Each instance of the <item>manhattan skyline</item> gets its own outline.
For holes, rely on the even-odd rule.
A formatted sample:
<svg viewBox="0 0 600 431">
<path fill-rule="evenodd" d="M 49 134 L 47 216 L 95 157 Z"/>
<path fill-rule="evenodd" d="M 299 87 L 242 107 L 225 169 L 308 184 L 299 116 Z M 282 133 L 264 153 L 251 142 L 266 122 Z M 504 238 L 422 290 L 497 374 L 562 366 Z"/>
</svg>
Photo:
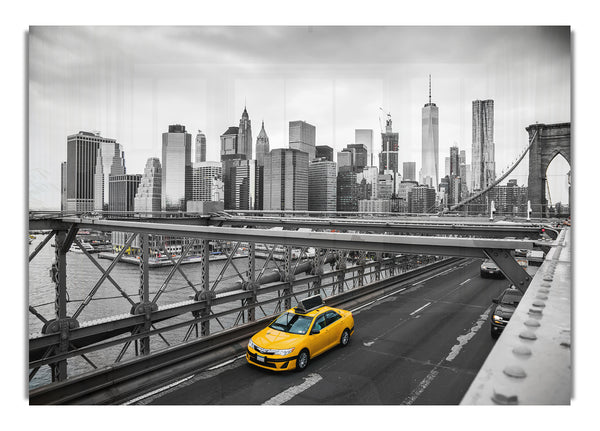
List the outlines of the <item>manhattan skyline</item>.
<svg viewBox="0 0 600 431">
<path fill-rule="evenodd" d="M 128 174 L 142 173 L 148 157 L 160 157 L 161 135 L 170 124 L 183 124 L 190 133 L 200 129 L 206 134 L 207 148 L 206 160 L 219 160 L 219 137 L 229 126 L 237 126 L 245 106 L 254 125 L 264 122 L 272 149 L 288 147 L 288 122 L 302 120 L 316 126 L 316 145 L 330 145 L 336 153 L 354 141 L 355 129 L 373 129 L 373 148 L 380 148 L 381 126 L 385 129 L 385 112 L 391 114 L 394 132 L 399 133 L 399 164 L 415 161 L 421 170 L 421 108 L 428 99 L 428 75 L 432 75 L 432 97 L 439 109 L 439 166 L 443 167 L 451 145 L 467 151 L 467 163 L 471 163 L 471 102 L 478 99 L 495 100 L 496 175 L 512 162 L 527 144 L 525 128 L 530 124 L 570 121 L 570 35 L 568 27 L 31 27 L 29 37 L 29 168 L 31 209 L 56 209 L 60 207 L 60 163 L 66 159 L 66 136 L 82 131 L 99 131 L 123 146 Z M 519 184 L 527 184 L 527 158 L 508 178 L 516 178 Z M 561 200 L 559 192 L 552 191 L 552 200 L 567 203 L 566 193 Z"/>
</svg>

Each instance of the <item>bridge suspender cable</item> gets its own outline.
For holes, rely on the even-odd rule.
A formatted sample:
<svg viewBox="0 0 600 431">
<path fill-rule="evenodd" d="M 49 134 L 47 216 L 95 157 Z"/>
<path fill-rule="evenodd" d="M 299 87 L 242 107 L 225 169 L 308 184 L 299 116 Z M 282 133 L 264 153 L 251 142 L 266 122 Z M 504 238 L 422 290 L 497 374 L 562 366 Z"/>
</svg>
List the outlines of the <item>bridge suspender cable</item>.
<svg viewBox="0 0 600 431">
<path fill-rule="evenodd" d="M 488 192 L 496 186 L 506 178 L 518 165 L 521 162 L 532 146 L 537 135 L 537 130 L 536 130 L 531 138 L 528 146 L 522 154 L 510 168 L 500 177 L 485 189 L 478 193 L 462 201 L 450 208 L 450 211 L 454 211 L 468 203 L 474 200 Z"/>
</svg>

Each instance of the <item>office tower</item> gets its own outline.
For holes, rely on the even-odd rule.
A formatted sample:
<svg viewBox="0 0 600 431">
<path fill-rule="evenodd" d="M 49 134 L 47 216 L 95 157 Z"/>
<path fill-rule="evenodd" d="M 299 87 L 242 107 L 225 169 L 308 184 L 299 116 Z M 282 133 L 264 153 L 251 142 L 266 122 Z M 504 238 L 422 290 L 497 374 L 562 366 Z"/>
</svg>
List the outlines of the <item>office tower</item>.
<svg viewBox="0 0 600 431">
<path fill-rule="evenodd" d="M 60 206 L 61 212 L 67 211 L 67 163 L 66 161 L 61 163 L 61 208 Z"/>
<path fill-rule="evenodd" d="M 241 119 L 239 123 L 238 134 L 238 154 L 245 154 L 245 159 L 250 160 L 253 158 L 253 152 L 252 148 L 253 144 L 252 140 L 251 123 L 245 106 Z"/>
<path fill-rule="evenodd" d="M 237 158 L 231 158 L 222 161 L 223 195 L 224 193 L 224 208 L 227 210 L 251 210 L 255 209 L 256 185 L 256 161 Z"/>
<path fill-rule="evenodd" d="M 374 166 L 373 155 L 373 129 L 355 129 L 355 144 L 362 145 L 366 147 L 369 156 L 368 159 L 368 166 Z"/>
<path fill-rule="evenodd" d="M 422 109 L 422 157 L 421 174 L 423 179 L 423 183 L 432 186 L 437 186 L 439 182 L 439 172 L 438 168 L 439 152 L 439 114 L 437 105 L 431 102 L 431 76 L 429 76 L 429 101 Z"/>
<path fill-rule="evenodd" d="M 489 193 L 489 201 L 494 201 L 497 214 L 516 215 L 525 215 L 527 210 L 527 186 L 518 186 L 516 179 L 510 179 L 506 185 L 499 185 L 494 187 Z"/>
<path fill-rule="evenodd" d="M 335 162 L 327 160 L 318 160 L 309 164 L 308 171 L 308 211 L 314 211 L 335 212 L 337 207 L 337 171 Z"/>
<path fill-rule="evenodd" d="M 124 155 L 121 144 L 110 142 L 100 142 L 97 152 L 97 160 L 94 177 L 95 198 L 94 210 L 101 211 L 107 209 L 109 200 L 109 175 L 122 175 L 126 174 L 124 159 Z"/>
<path fill-rule="evenodd" d="M 416 179 L 416 162 L 403 162 L 403 180 L 408 181 L 415 181 Z"/>
<path fill-rule="evenodd" d="M 392 123 L 391 116 L 389 113 L 386 122 L 386 132 L 381 134 L 382 138 L 382 150 L 379 155 L 379 168 L 380 174 L 391 173 L 394 177 L 398 171 L 399 166 L 398 163 L 398 156 L 399 134 L 392 131 Z"/>
<path fill-rule="evenodd" d="M 238 151 L 238 139 L 239 127 L 231 126 L 220 136 L 221 148 L 220 157 L 221 155 L 221 161 L 229 159 L 244 159 L 246 158 L 245 154 L 240 154 Z"/>
<path fill-rule="evenodd" d="M 370 191 L 370 196 L 366 197 L 366 199 L 377 199 L 378 193 L 378 184 L 379 172 L 377 167 L 373 166 L 367 166 L 362 169 L 362 171 L 357 173 L 357 181 L 360 185 L 363 181 L 369 185 Z"/>
<path fill-rule="evenodd" d="M 457 146 L 452 146 L 454 147 L 450 147 L 450 154 L 449 161 L 450 165 L 449 174 L 451 177 L 455 177 L 460 175 L 460 171 L 459 169 L 460 163 L 459 150 Z"/>
<path fill-rule="evenodd" d="M 159 158 L 153 157 L 147 160 L 134 201 L 134 211 L 143 216 L 153 217 L 153 213 L 161 212 L 162 177 L 162 170 Z"/>
<path fill-rule="evenodd" d="M 316 155 L 316 127 L 304 121 L 289 121 L 289 148 L 303 151 L 309 154 L 309 161 L 313 160 Z"/>
<path fill-rule="evenodd" d="M 316 154 L 315 159 L 319 159 L 323 158 L 328 161 L 333 162 L 333 148 L 329 146 L 325 145 L 320 145 L 315 147 L 316 149 Z"/>
<path fill-rule="evenodd" d="M 347 150 L 348 149 L 345 149 L 340 152 L 337 152 L 337 160 L 338 170 L 341 171 L 346 171 L 353 170 L 352 156 L 352 152 Z"/>
<path fill-rule="evenodd" d="M 221 162 L 215 162 L 208 161 L 193 164 L 192 171 L 192 201 L 223 201 L 223 196 L 222 166 Z"/>
<path fill-rule="evenodd" d="M 206 162 L 206 137 L 204 133 L 199 129 L 196 136 L 195 147 L 195 163 Z"/>
<path fill-rule="evenodd" d="M 482 190 L 488 187 L 495 179 L 495 159 L 494 136 L 494 100 L 476 100 L 472 102 L 472 139 L 473 143 L 472 150 L 472 190 Z"/>
<path fill-rule="evenodd" d="M 81 131 L 76 134 L 67 136 L 66 189 L 66 210 L 72 212 L 87 212 L 95 210 L 96 198 L 96 191 L 101 189 L 101 187 L 95 187 L 96 178 L 97 171 L 96 166 L 98 159 L 98 151 L 102 144 L 117 145 L 116 140 L 102 137 L 97 133 L 93 133 Z"/>
<path fill-rule="evenodd" d="M 337 212 L 358 212 L 358 189 L 357 176 L 356 172 L 349 170 L 342 171 L 340 170 L 337 177 Z"/>
<path fill-rule="evenodd" d="M 418 186 L 418 182 L 417 181 L 413 181 L 405 180 L 400 183 L 397 194 L 398 198 L 408 201 L 408 194 L 414 187 Z"/>
<path fill-rule="evenodd" d="M 445 170 L 444 174 L 445 176 L 449 176 L 450 174 L 450 157 L 445 157 Z"/>
<path fill-rule="evenodd" d="M 265 156 L 264 197 L 263 209 L 268 210 L 308 210 L 308 195 L 309 183 L 308 179 L 309 161 L 308 153 L 298 150 L 281 148 L 272 150 L 266 158 Z"/>
<path fill-rule="evenodd" d="M 367 147 L 363 144 L 348 144 L 345 150 L 352 152 L 352 165 L 353 169 L 357 172 L 361 172 L 365 166 L 369 166 L 368 159 L 368 152 Z"/>
<path fill-rule="evenodd" d="M 364 200 L 362 199 L 358 201 L 358 211 L 361 213 L 365 213 L 369 214 L 378 213 L 391 212 L 391 199 L 384 199 Z"/>
<path fill-rule="evenodd" d="M 418 185 L 408 192 L 408 209 L 410 213 L 427 213 L 435 210 L 436 200 L 436 193 L 434 188 L 424 185 Z"/>
<path fill-rule="evenodd" d="M 461 179 L 461 196 L 467 196 L 468 190 L 467 183 L 468 185 L 467 179 L 467 175 L 466 154 L 465 150 L 460 150 L 459 155 L 459 175 Z"/>
<path fill-rule="evenodd" d="M 255 209 L 259 210 L 263 210 L 264 190 L 264 160 L 270 151 L 269 139 L 264 128 L 264 120 L 256 142 L 256 190 Z"/>
<path fill-rule="evenodd" d="M 169 125 L 168 132 L 162 133 L 162 162 L 161 207 L 162 211 L 186 211 L 186 202 L 191 199 L 192 185 L 191 142 L 191 134 L 187 133 L 184 126 L 180 125 Z"/>
<path fill-rule="evenodd" d="M 115 212 L 119 213 L 124 212 L 133 212 L 135 207 L 135 198 L 142 175 L 140 174 L 124 174 L 122 175 L 109 175 L 109 198 L 108 211 L 111 213 Z"/>
<path fill-rule="evenodd" d="M 391 199 L 394 193 L 394 179 L 392 174 L 379 174 L 378 178 L 377 195 L 377 199 Z"/>
</svg>

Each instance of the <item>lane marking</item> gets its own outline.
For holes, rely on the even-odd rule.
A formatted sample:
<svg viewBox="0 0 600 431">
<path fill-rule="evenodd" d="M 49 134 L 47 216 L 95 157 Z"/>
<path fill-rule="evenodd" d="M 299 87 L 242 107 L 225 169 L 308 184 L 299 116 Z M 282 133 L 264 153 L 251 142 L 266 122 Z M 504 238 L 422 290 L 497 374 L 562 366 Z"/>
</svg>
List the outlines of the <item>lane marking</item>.
<svg viewBox="0 0 600 431">
<path fill-rule="evenodd" d="M 452 347 L 451 351 L 446 358 L 446 361 L 450 362 L 459 354 L 462 349 L 475 335 L 487 321 L 492 308 L 490 305 L 483 314 L 481 314 L 479 319 L 467 334 L 462 335 L 457 338 L 458 343 Z"/>
<path fill-rule="evenodd" d="M 414 402 L 422 393 L 429 385 L 439 373 L 437 370 L 439 363 L 419 384 L 409 395 L 408 397 L 403 400 L 402 405 L 410 405 L 414 403 Z"/>
<path fill-rule="evenodd" d="M 432 303 L 430 302 L 428 302 L 428 303 L 416 310 L 411 313 L 410 312 L 410 316 L 411 316 L 417 313 L 427 307 Z"/>
<path fill-rule="evenodd" d="M 356 312 L 356 311 L 366 307 L 370 305 L 371 305 L 377 301 L 372 301 L 368 303 L 354 309 L 350 310 L 352 313 Z"/>
<path fill-rule="evenodd" d="M 377 299 L 380 300 L 381 300 L 393 295 L 394 295 L 403 291 L 407 289 L 408 288 L 403 288 L 399 290 L 384 296 L 380 298 Z"/>
<path fill-rule="evenodd" d="M 361 309 L 371 305 L 375 303 L 376 302 L 406 290 L 408 288 L 403 288 L 389 294 L 376 299 L 368 303 L 358 307 L 351 310 L 349 310 L 353 313 Z"/>
<path fill-rule="evenodd" d="M 194 375 L 192 375 L 185 378 L 172 383 L 166 386 L 157 389 L 148 393 L 135 398 L 124 403 L 121 405 L 129 405 L 136 402 L 149 397 L 158 393 L 165 391 L 182 383 L 194 377 Z"/>
<path fill-rule="evenodd" d="M 232 359 L 216 365 L 206 370 L 210 371 L 223 367 L 232 363 L 241 358 L 243 358 L 247 355 L 246 354 L 242 354 Z"/>
<path fill-rule="evenodd" d="M 471 278 L 468 279 L 459 284 L 461 286 L 465 284 L 471 280 Z"/>
<path fill-rule="evenodd" d="M 323 377 L 318 374 L 312 373 L 303 379 L 305 380 L 302 384 L 295 386 L 291 387 L 275 396 L 263 403 L 263 405 L 280 405 L 292 399 L 292 398 L 306 390 L 320 381 Z"/>
</svg>

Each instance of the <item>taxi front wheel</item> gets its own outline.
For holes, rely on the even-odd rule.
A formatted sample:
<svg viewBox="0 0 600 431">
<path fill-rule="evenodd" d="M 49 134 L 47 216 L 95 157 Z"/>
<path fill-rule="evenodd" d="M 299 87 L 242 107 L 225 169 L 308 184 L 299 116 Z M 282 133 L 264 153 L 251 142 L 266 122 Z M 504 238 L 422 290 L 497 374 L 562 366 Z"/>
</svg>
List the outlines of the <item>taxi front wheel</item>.
<svg viewBox="0 0 600 431">
<path fill-rule="evenodd" d="M 307 350 L 303 349 L 299 354 L 296 361 L 296 370 L 299 371 L 305 370 L 307 366 L 309 361 L 309 354 Z"/>
</svg>

